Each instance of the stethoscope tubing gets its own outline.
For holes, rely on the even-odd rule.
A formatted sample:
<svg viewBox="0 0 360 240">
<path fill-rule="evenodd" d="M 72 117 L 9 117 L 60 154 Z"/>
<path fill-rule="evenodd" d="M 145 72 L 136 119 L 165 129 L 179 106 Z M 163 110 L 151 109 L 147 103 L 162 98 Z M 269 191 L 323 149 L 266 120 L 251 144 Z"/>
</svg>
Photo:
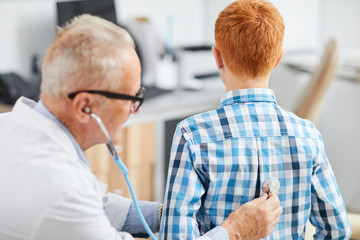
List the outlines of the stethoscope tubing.
<svg viewBox="0 0 360 240">
<path fill-rule="evenodd" d="M 153 233 L 149 227 L 142 213 L 140 208 L 133 188 L 130 179 L 128 175 L 128 170 L 125 165 L 121 159 L 118 155 L 107 130 L 100 117 L 93 113 L 91 113 L 92 118 L 94 119 L 104 134 L 108 142 L 106 145 L 111 156 L 118 167 L 123 174 L 127 184 L 130 191 L 131 196 L 136 210 L 141 222 L 148 234 L 151 238 L 153 240 L 157 240 Z"/>
</svg>

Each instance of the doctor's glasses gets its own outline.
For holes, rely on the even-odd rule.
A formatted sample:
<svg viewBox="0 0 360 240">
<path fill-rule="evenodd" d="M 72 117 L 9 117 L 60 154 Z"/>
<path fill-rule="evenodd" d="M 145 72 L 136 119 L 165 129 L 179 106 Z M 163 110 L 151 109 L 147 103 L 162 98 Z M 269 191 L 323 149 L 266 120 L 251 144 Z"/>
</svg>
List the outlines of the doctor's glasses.
<svg viewBox="0 0 360 240">
<path fill-rule="evenodd" d="M 68 96 L 70 99 L 74 99 L 74 97 L 78 94 L 82 92 L 84 92 L 92 94 L 98 94 L 106 97 L 111 99 L 115 99 L 128 100 L 132 101 L 132 108 L 134 112 L 137 112 L 144 101 L 145 88 L 143 87 L 142 86 L 138 92 L 137 92 L 135 96 L 134 96 L 123 94 L 116 93 L 107 91 L 95 90 L 82 90 L 78 91 L 68 94 Z"/>
</svg>

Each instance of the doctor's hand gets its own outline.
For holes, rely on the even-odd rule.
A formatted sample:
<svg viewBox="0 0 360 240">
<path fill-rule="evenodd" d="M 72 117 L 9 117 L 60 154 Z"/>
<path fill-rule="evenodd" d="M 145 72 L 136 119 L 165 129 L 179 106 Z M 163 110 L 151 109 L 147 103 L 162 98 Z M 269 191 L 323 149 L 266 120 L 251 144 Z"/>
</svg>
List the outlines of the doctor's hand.
<svg viewBox="0 0 360 240">
<path fill-rule="evenodd" d="M 267 237 L 273 230 L 279 221 L 279 218 L 283 211 L 280 205 L 277 195 L 271 192 L 268 196 L 265 192 L 261 197 L 260 197 L 240 206 L 237 210 L 233 211 L 228 217 L 220 226 L 226 229 L 231 240 L 244 240 L 261 239 Z"/>
</svg>

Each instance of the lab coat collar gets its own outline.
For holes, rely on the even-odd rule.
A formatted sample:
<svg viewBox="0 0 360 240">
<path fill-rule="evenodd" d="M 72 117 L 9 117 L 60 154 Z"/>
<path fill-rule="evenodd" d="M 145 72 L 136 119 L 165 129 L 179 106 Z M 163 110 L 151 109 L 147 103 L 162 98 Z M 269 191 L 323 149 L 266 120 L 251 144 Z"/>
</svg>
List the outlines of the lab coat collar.
<svg viewBox="0 0 360 240">
<path fill-rule="evenodd" d="M 42 102 L 41 100 L 35 105 L 34 109 L 39 112 L 46 117 L 51 120 L 55 122 L 59 127 L 65 131 L 65 132 L 70 138 L 76 150 L 79 157 L 82 161 L 84 163 L 88 166 L 88 162 L 83 151 L 78 143 L 75 138 L 65 125 L 58 120 L 46 107 Z"/>
<path fill-rule="evenodd" d="M 35 110 L 36 102 L 24 97 L 20 97 L 17 101 L 12 111 L 15 117 L 16 117 L 21 121 L 37 130 L 37 131 L 41 132 L 49 137 L 63 148 L 64 152 L 66 152 L 70 155 L 79 158 L 76 148 L 71 140 L 71 138 L 56 122 L 49 119 L 39 112 Z M 90 169 L 88 165 L 81 161 L 83 165 Z"/>
</svg>

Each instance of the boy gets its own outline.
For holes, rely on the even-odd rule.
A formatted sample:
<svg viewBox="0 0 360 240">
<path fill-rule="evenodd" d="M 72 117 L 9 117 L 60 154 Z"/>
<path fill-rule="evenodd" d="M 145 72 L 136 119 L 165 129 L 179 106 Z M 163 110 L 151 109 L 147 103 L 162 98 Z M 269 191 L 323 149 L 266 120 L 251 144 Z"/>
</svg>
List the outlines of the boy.
<svg viewBox="0 0 360 240">
<path fill-rule="evenodd" d="M 331 167 L 327 159 L 321 135 L 311 122 L 301 119 L 292 113 L 285 111 L 277 105 L 273 91 L 268 88 L 270 73 L 279 63 L 282 57 L 282 44 L 284 33 L 284 25 L 282 17 L 278 11 L 271 3 L 261 0 L 240 0 L 232 3 L 220 13 L 215 25 L 215 45 L 213 52 L 220 75 L 227 91 L 218 109 L 192 116 L 178 124 L 173 141 L 160 237 L 166 239 L 192 239 L 203 234 L 221 223 L 232 210 L 262 194 L 261 185 L 268 177 L 277 177 L 280 182 L 279 198 L 284 212 L 268 239 L 300 239 L 305 237 L 305 226 L 308 219 L 317 229 L 316 238 L 349 239 L 351 232 L 346 211 Z"/>
</svg>

